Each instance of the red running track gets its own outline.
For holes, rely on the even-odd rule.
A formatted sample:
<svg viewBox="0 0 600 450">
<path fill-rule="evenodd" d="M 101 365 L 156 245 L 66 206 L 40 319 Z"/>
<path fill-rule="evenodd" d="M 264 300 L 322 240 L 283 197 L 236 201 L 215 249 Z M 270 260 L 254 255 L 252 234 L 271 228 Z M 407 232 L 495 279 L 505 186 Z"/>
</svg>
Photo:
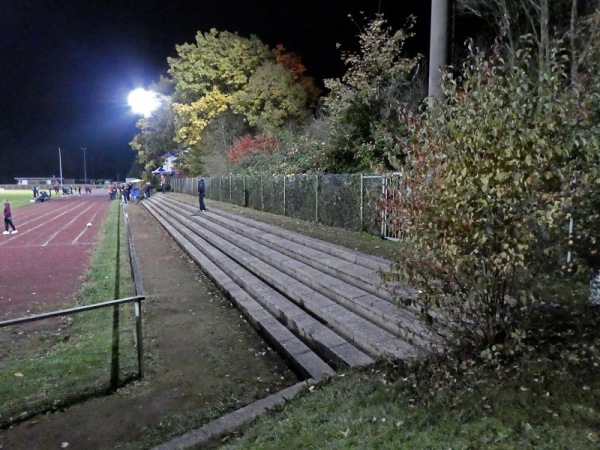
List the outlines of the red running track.
<svg viewBox="0 0 600 450">
<path fill-rule="evenodd" d="M 20 317 L 43 311 L 53 310 L 74 302 L 73 296 L 81 286 L 82 278 L 90 263 L 92 252 L 97 244 L 99 231 L 106 217 L 110 202 L 105 190 L 100 190 L 92 194 L 82 195 L 74 194 L 63 197 L 53 196 L 52 200 L 44 203 L 33 203 L 13 210 L 13 220 L 18 234 L 0 235 L 0 319 L 6 319 Z M 3 220 L 0 232 L 4 231 Z M 89 222 L 92 226 L 86 227 Z"/>
</svg>

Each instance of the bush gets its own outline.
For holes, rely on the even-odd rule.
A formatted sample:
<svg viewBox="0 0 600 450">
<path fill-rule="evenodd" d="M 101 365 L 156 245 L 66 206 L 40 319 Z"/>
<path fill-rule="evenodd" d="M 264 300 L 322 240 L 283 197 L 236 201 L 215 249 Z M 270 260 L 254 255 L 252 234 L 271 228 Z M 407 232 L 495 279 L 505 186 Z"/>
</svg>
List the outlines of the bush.
<svg viewBox="0 0 600 450">
<path fill-rule="evenodd" d="M 249 160 L 259 155 L 273 153 L 281 149 L 282 145 L 281 142 L 276 139 L 261 135 L 253 136 L 249 133 L 236 140 L 229 151 L 227 156 L 229 161 L 233 164 L 240 165 L 248 164 Z"/>
<path fill-rule="evenodd" d="M 427 317 L 438 319 L 451 329 L 456 342 L 491 346 L 518 342 L 524 336 L 515 320 L 515 312 L 524 312 L 532 297 L 531 287 L 539 266 L 547 263 L 559 243 L 565 242 L 570 214 L 584 203 L 574 201 L 586 197 L 600 179 L 598 172 L 598 128 L 591 118 L 588 98 L 579 86 L 571 84 L 565 75 L 567 63 L 560 48 L 554 48 L 547 73 L 533 77 L 529 71 L 532 61 L 530 45 L 525 41 L 513 67 L 503 62 L 501 45 L 496 45 L 489 57 L 471 48 L 460 79 L 447 74 L 444 86 L 448 101 L 433 106 L 421 117 L 405 112 L 404 122 L 413 132 L 413 138 L 401 141 L 408 157 L 395 195 L 381 204 L 390 212 L 390 221 L 406 238 L 408 256 L 396 264 L 393 279 L 405 282 L 421 290 L 417 303 Z"/>
</svg>

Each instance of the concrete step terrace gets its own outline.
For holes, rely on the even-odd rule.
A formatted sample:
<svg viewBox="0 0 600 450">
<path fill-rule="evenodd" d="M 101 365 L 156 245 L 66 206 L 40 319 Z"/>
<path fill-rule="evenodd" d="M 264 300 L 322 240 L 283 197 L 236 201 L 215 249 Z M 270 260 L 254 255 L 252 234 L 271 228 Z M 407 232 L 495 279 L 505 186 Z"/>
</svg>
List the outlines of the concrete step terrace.
<svg viewBox="0 0 600 450">
<path fill-rule="evenodd" d="M 194 205 L 170 195 L 158 194 L 141 202 L 184 249 L 232 300 L 247 318 L 302 375 L 317 379 L 342 366 L 358 367 L 367 365 L 380 358 L 408 361 L 423 357 L 430 351 L 443 352 L 443 345 L 439 337 L 420 322 L 416 313 L 393 303 L 379 276 L 380 271 L 390 270 L 388 261 L 216 209 L 200 213 Z"/>
</svg>

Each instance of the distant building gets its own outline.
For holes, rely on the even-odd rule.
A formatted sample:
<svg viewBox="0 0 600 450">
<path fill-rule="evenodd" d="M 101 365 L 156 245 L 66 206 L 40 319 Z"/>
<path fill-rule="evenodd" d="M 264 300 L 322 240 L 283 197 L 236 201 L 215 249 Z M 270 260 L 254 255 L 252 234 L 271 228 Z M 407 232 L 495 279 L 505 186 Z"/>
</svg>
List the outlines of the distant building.
<svg viewBox="0 0 600 450">
<path fill-rule="evenodd" d="M 27 186 L 51 186 L 62 183 L 60 177 L 17 177 L 15 179 L 18 185 Z M 75 179 L 63 179 L 63 185 L 70 185 L 75 183 Z"/>
<path fill-rule="evenodd" d="M 171 173 L 175 172 L 175 162 L 178 158 L 177 157 L 178 152 L 175 150 L 172 151 L 163 156 L 165 159 L 163 166 L 166 172 Z"/>
<path fill-rule="evenodd" d="M 14 179 L 17 181 L 17 186 L 22 189 L 29 187 L 38 186 L 43 189 L 56 186 L 57 184 L 61 185 L 61 178 L 53 176 L 51 177 L 19 177 Z M 84 185 L 87 184 L 93 186 L 98 186 L 111 184 L 113 180 L 104 180 L 102 179 L 98 180 L 88 179 L 87 182 L 83 179 L 73 179 L 63 178 L 62 183 L 65 187 Z"/>
<path fill-rule="evenodd" d="M 176 175 L 177 171 L 175 168 L 175 162 L 178 158 L 177 157 L 178 153 L 177 150 L 172 150 L 174 151 L 169 152 L 162 156 L 164 159 L 163 165 L 157 168 L 157 169 L 151 172 L 154 174 L 164 175 L 167 176 L 172 175 Z"/>
</svg>

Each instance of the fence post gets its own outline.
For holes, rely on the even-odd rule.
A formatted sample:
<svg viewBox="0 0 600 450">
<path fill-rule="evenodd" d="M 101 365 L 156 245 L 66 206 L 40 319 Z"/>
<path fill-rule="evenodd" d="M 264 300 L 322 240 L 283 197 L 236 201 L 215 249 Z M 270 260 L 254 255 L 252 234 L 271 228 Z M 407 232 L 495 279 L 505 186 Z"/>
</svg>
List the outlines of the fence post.
<svg viewBox="0 0 600 450">
<path fill-rule="evenodd" d="M 285 217 L 286 213 L 286 180 L 287 178 L 284 174 L 283 177 L 283 214 Z"/>
<path fill-rule="evenodd" d="M 364 182 L 363 175 L 364 174 L 360 173 L 360 226 L 361 230 L 363 229 L 364 221 Z"/>
<path fill-rule="evenodd" d="M 387 229 L 386 219 L 387 220 L 386 208 L 384 207 L 381 213 L 382 222 L 381 229 L 381 235 L 384 239 L 386 237 Z M 381 178 L 382 180 L 382 196 L 385 202 L 386 200 L 387 202 L 387 177 L 383 174 Z"/>
<path fill-rule="evenodd" d="M 263 211 L 265 210 L 264 205 L 264 192 L 263 181 L 263 177 L 264 176 L 260 175 L 260 184 L 261 202 L 261 210 Z"/>
<path fill-rule="evenodd" d="M 315 189 L 315 223 L 318 223 L 318 200 L 319 182 L 319 176 L 320 175 L 316 174 Z"/>
</svg>

